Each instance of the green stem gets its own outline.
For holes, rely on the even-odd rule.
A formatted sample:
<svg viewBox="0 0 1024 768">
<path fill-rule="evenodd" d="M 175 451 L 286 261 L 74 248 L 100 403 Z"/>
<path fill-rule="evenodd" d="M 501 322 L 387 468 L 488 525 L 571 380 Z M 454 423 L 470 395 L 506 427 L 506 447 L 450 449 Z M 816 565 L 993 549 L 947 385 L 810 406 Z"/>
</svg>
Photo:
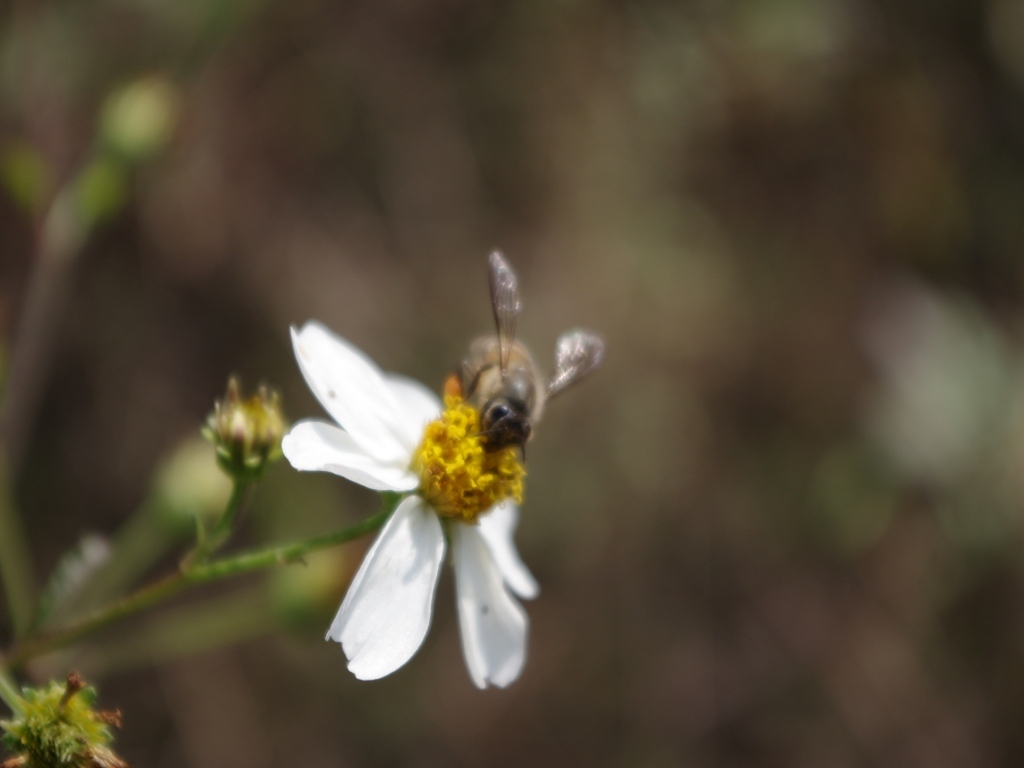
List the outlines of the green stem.
<svg viewBox="0 0 1024 768">
<path fill-rule="evenodd" d="M 21 716 L 23 709 L 23 702 L 16 685 L 9 675 L 5 667 L 0 666 L 0 698 L 11 710 L 17 716 Z"/>
<path fill-rule="evenodd" d="M 395 505 L 388 503 L 381 512 L 347 529 L 293 543 L 226 558 L 190 567 L 147 586 L 124 598 L 98 610 L 81 620 L 35 638 L 16 644 L 8 656 L 8 664 L 15 669 L 31 658 L 59 649 L 112 623 L 144 610 L 169 598 L 190 587 L 274 566 L 298 562 L 309 553 L 348 542 L 380 528 L 393 511 Z"/>
<path fill-rule="evenodd" d="M 6 596 L 15 636 L 20 638 L 29 628 L 34 610 L 34 583 L 31 556 L 24 531 L 15 509 L 8 471 L 6 457 L 0 448 L 0 576 Z"/>
<path fill-rule="evenodd" d="M 215 549 L 220 546 L 230 533 L 248 485 L 247 481 L 235 478 L 233 484 L 232 493 L 224 511 L 215 526 L 212 537 L 212 548 Z"/>
<path fill-rule="evenodd" d="M 196 545 L 185 557 L 182 561 L 182 569 L 187 571 L 202 563 L 226 542 L 229 536 L 249 482 L 236 476 L 233 480 L 232 493 L 223 512 L 214 527 L 213 532 L 202 537 Z"/>
<path fill-rule="evenodd" d="M 194 529 L 190 526 L 182 525 L 180 520 L 158 507 L 157 501 L 149 500 L 126 522 L 115 536 L 110 557 L 83 585 L 78 594 L 41 623 L 37 621 L 36 628 L 43 629 L 82 615 L 118 596 L 126 594 L 147 570 L 173 547 L 181 546 L 182 539 Z"/>
<path fill-rule="evenodd" d="M 267 590 L 264 584 L 248 589 L 234 590 L 206 601 L 162 611 L 124 639 L 107 639 L 87 645 L 81 652 L 76 652 L 75 666 L 95 678 L 105 677 L 112 672 L 122 672 L 142 666 L 149 666 L 212 649 L 231 645 L 272 632 L 278 627 L 277 618 L 267 605 Z"/>
</svg>

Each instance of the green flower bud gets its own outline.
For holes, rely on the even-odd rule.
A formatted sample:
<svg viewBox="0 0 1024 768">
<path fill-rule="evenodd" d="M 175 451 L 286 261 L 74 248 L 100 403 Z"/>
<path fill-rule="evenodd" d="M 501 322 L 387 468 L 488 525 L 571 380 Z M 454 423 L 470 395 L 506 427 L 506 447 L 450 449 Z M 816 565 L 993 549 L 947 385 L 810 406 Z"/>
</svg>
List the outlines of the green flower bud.
<svg viewBox="0 0 1024 768">
<path fill-rule="evenodd" d="M 153 496 L 158 512 L 175 528 L 190 527 L 194 519 L 213 520 L 221 514 L 231 495 L 231 483 L 217 467 L 215 450 L 204 440 L 197 435 L 183 441 L 160 465 L 156 474 Z"/>
<path fill-rule="evenodd" d="M 285 421 L 281 411 L 279 394 L 261 385 L 255 396 L 242 400 L 238 379 L 232 377 L 229 381 L 224 399 L 216 402 L 214 411 L 208 419 L 204 434 L 215 446 L 219 462 L 223 470 L 236 479 L 256 479 L 261 475 L 267 464 L 281 457 L 281 442 L 285 429 Z"/>
<path fill-rule="evenodd" d="M 169 139 L 176 123 L 179 109 L 179 99 L 177 91 L 169 81 L 158 75 L 138 79 L 111 94 L 103 106 L 101 117 L 101 131 L 106 144 L 118 154 L 129 159 L 140 160 L 152 155 L 164 147 Z"/>
<path fill-rule="evenodd" d="M 23 688 L 22 712 L 15 719 L 1 722 L 4 745 L 16 755 L 2 764 L 4 768 L 23 766 L 27 768 L 130 768 L 108 747 L 112 741 L 111 726 L 120 728 L 120 713 L 116 711 L 101 711 L 93 708 L 96 696 L 95 689 L 86 685 L 79 675 L 74 672 L 69 675 L 65 684 L 54 682 L 40 688 Z"/>
</svg>

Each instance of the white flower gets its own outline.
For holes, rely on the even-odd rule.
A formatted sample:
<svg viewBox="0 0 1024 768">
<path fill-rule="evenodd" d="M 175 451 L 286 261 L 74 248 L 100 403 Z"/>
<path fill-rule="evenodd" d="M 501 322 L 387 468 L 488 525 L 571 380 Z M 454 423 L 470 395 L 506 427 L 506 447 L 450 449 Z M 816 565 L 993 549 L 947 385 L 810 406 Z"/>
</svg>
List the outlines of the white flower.
<svg viewBox="0 0 1024 768">
<path fill-rule="evenodd" d="M 404 665 L 422 644 L 430 623 L 434 595 L 446 547 L 445 528 L 452 548 L 462 649 L 471 676 L 477 687 L 506 686 L 518 677 L 525 661 L 528 618 L 513 593 L 527 600 L 538 595 L 538 585 L 516 551 L 512 537 L 518 521 L 518 508 L 511 498 L 483 512 L 466 514 L 466 520 L 438 510 L 424 495 L 424 485 L 414 465 L 428 426 L 442 415 L 442 403 L 429 389 L 410 379 L 381 372 L 363 353 L 319 324 L 312 321 L 291 334 L 296 355 L 307 384 L 338 425 L 310 420 L 297 423 L 283 440 L 282 449 L 292 466 L 299 470 L 331 472 L 375 490 L 411 493 L 396 508 L 367 554 L 326 636 L 342 644 L 354 676 L 366 680 L 382 678 Z"/>
</svg>

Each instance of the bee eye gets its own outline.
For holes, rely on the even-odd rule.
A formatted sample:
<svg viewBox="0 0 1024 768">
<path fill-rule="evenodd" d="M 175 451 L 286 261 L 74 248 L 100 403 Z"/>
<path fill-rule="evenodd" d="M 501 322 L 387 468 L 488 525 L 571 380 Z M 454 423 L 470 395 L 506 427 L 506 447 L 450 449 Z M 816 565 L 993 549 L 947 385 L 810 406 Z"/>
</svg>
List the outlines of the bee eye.
<svg viewBox="0 0 1024 768">
<path fill-rule="evenodd" d="M 510 415 L 511 412 L 508 406 L 501 404 L 497 404 L 492 406 L 489 412 L 489 417 L 492 422 L 496 422 Z"/>
</svg>

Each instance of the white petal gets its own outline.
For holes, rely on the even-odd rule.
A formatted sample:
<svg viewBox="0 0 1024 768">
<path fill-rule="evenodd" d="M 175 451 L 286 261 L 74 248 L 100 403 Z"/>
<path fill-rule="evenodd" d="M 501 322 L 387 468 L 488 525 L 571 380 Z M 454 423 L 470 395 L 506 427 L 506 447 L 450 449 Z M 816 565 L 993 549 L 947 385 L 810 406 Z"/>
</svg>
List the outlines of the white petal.
<svg viewBox="0 0 1024 768">
<path fill-rule="evenodd" d="M 355 440 L 365 452 L 385 461 L 409 461 L 411 454 L 403 438 L 410 425 L 401 423 L 404 414 L 377 366 L 358 349 L 312 320 L 298 330 L 292 329 L 292 338 L 297 360 L 308 385 L 326 410 Z"/>
<path fill-rule="evenodd" d="M 404 665 L 420 647 L 429 627 L 435 590 L 444 555 L 445 543 L 441 524 L 432 510 L 418 496 L 410 496 L 400 504 L 379 535 L 364 559 L 332 624 L 327 637 L 341 643 L 349 661 L 348 668 L 358 679 L 369 680 L 384 677 Z"/>
<path fill-rule="evenodd" d="M 442 403 L 435 393 L 416 380 L 393 374 L 385 374 L 385 379 L 399 405 L 403 412 L 401 423 L 405 428 L 403 435 L 407 446 L 410 452 L 415 450 L 422 440 L 425 426 L 439 416 L 442 410 Z"/>
<path fill-rule="evenodd" d="M 303 471 L 328 471 L 374 490 L 387 491 L 410 491 L 415 489 L 419 482 L 417 475 L 409 470 L 407 466 L 395 462 L 387 463 L 365 453 L 349 433 L 331 424 L 324 422 L 310 420 L 297 423 L 282 440 L 282 451 L 294 468 Z"/>
<path fill-rule="evenodd" d="M 505 688 L 518 677 L 525 662 L 528 619 L 522 607 L 505 588 L 500 571 L 494 563 L 489 549 L 476 526 L 456 523 L 449 527 L 453 548 L 461 642 L 466 663 L 474 683 L 481 689 L 490 684 Z"/>
<path fill-rule="evenodd" d="M 478 522 L 479 531 L 489 548 L 494 561 L 509 588 L 518 596 L 525 599 L 534 599 L 539 593 L 539 585 L 520 557 L 514 543 L 514 533 L 518 523 L 519 513 L 518 507 L 511 501 L 505 501 L 480 516 Z"/>
</svg>

